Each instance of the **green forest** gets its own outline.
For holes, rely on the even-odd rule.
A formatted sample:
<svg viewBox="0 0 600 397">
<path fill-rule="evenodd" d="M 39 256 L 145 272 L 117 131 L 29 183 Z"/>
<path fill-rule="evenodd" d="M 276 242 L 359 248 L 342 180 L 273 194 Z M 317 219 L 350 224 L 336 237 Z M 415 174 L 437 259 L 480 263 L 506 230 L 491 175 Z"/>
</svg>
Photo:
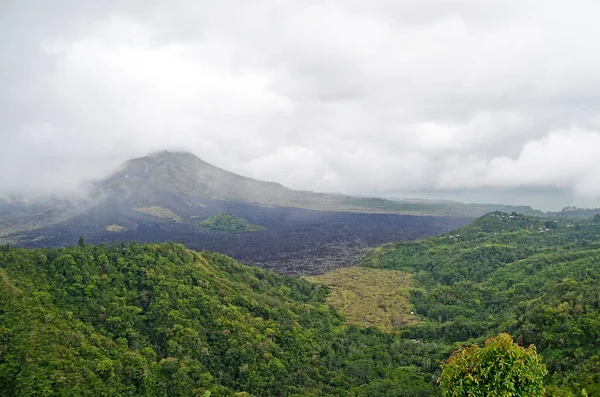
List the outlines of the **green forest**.
<svg viewBox="0 0 600 397">
<path fill-rule="evenodd" d="M 199 227 L 206 229 L 209 229 L 222 232 L 248 232 L 265 230 L 265 228 L 261 226 L 249 223 L 246 219 L 234 216 L 234 215 L 222 213 L 211 215 L 211 216 L 199 223 Z"/>
<path fill-rule="evenodd" d="M 544 382 L 547 396 L 600 396 L 600 226 L 599 219 L 546 219 L 512 213 L 493 212 L 475 220 L 472 224 L 439 237 L 387 245 L 374 250 L 359 263 L 361 267 L 398 270 L 412 274 L 413 286 L 408 296 L 418 321 L 390 331 L 347 324 L 342 314 L 326 304 L 328 288 L 305 280 L 245 266 L 225 256 L 208 252 L 193 252 L 178 244 L 144 244 L 86 245 L 82 238 L 76 247 L 29 250 L 0 246 L 0 396 L 373 396 L 420 397 L 442 395 L 438 382 L 443 364 L 458 347 L 475 343 L 482 345 L 486 339 L 507 332 L 521 346 L 535 345 L 546 367 Z"/>
<path fill-rule="evenodd" d="M 483 342 L 485 338 L 504 332 L 511 334 L 519 344 L 526 346 L 534 344 L 542 355 L 549 372 L 546 378 L 547 396 L 600 396 L 600 251 L 600 216 L 590 220 L 576 219 L 551 220 L 512 213 L 494 212 L 479 218 L 471 224 L 448 234 L 423 240 L 388 245 L 378 248 L 362 260 L 361 266 L 401 270 L 413 273 L 416 285 L 411 293 L 411 299 L 419 318 L 419 323 L 399 331 L 405 338 L 418 338 L 427 343 L 451 345 Z"/>
<path fill-rule="evenodd" d="M 436 394 L 432 371 L 441 357 L 431 346 L 415 345 L 395 334 L 384 333 L 375 328 L 362 329 L 344 325 L 341 316 L 324 304 L 327 289 L 297 278 L 279 276 L 270 272 L 241 265 L 226 256 L 207 252 L 196 253 L 176 244 L 145 245 L 136 243 L 107 246 L 88 246 L 81 240 L 79 246 L 60 249 L 23 250 L 5 246 L 0 251 L 0 396 L 204 396 L 428 396 Z M 423 365 L 424 356 L 430 364 Z"/>
</svg>

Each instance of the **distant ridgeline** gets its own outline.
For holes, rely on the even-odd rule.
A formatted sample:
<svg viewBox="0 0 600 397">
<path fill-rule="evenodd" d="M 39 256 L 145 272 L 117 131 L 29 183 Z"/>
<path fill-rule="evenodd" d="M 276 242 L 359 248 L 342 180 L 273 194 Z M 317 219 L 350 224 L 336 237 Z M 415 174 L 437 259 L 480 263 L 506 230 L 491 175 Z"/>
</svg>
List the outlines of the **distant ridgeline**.
<svg viewBox="0 0 600 397">
<path fill-rule="evenodd" d="M 423 240 L 381 246 L 363 259 L 361 265 L 367 267 L 401 270 L 413 274 L 415 286 L 411 294 L 411 300 L 420 319 L 420 323 L 400 330 L 401 335 L 429 342 L 436 347 L 476 341 L 507 331 L 522 345 L 534 344 L 543 356 L 549 371 L 546 381 L 548 396 L 600 396 L 600 215 L 590 219 L 546 219 L 516 214 L 494 212 L 479 218 L 471 224 L 448 234 Z"/>
<path fill-rule="evenodd" d="M 468 203 L 446 200 L 412 199 L 391 199 L 360 197 L 345 197 L 345 204 L 359 207 L 363 207 L 384 212 L 395 213 L 419 215 L 446 216 L 473 217 L 478 217 L 493 211 L 514 212 L 530 215 L 541 216 L 546 214 L 542 211 L 534 209 L 530 206 L 522 205 L 517 206 L 500 204 L 472 203 Z"/>
<path fill-rule="evenodd" d="M 564 208 L 558 212 L 549 212 L 548 216 L 560 218 L 590 219 L 595 219 L 595 221 L 600 221 L 600 208 L 581 208 L 573 206 L 569 206 Z"/>
<path fill-rule="evenodd" d="M 443 357 L 436 351 L 374 328 L 366 329 L 345 326 L 340 315 L 323 304 L 328 289 L 300 279 L 281 276 L 256 268 L 246 267 L 225 256 L 206 252 L 197 253 L 175 244 L 147 245 L 133 243 L 110 246 L 87 246 L 82 239 L 76 248 L 25 250 L 6 246 L 0 247 L 0 396 L 292 396 L 436 396 L 432 372 Z"/>
</svg>

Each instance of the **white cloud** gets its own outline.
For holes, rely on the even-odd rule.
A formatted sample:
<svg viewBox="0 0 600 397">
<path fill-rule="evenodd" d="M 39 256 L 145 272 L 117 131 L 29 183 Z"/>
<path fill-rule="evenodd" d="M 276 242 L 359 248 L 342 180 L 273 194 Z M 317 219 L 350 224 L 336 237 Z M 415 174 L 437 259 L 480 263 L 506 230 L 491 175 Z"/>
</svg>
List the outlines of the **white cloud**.
<svg viewBox="0 0 600 397">
<path fill-rule="evenodd" d="M 431 0 L 318 2 L 314 1 L 186 1 L 133 3 L 110 1 L 89 6 L 64 0 L 53 11 L 48 5 L 17 3 L 7 6 L 12 17 L 0 42 L 1 53 L 10 55 L 0 68 L 0 167 L 1 191 L 74 190 L 81 180 L 105 175 L 118 161 L 159 149 L 186 149 L 219 166 L 260 179 L 274 180 L 295 188 L 362 193 L 378 191 L 403 191 L 530 187 L 552 187 L 574 192 L 577 197 L 600 200 L 595 160 L 600 153 L 600 95 L 600 56 L 595 39 L 600 33 L 595 20 L 600 4 L 587 0 L 573 4 L 557 1 L 528 0 L 522 1 Z"/>
<path fill-rule="evenodd" d="M 438 186 L 443 189 L 482 187 L 513 187 L 526 186 L 572 188 L 575 193 L 585 198 L 597 197 L 600 192 L 600 162 L 600 132 L 574 128 L 551 132 L 541 139 L 528 141 L 515 159 L 503 156 L 485 160 L 475 156 L 464 159 L 454 158 L 448 161 L 447 165 L 439 180 Z"/>
</svg>

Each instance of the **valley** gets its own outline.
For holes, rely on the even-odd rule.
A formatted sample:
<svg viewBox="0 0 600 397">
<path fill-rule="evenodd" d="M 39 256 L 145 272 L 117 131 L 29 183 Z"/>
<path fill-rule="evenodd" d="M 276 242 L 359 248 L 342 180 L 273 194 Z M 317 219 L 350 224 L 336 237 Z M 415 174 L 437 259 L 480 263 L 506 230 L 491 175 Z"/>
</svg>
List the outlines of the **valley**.
<svg viewBox="0 0 600 397">
<path fill-rule="evenodd" d="M 599 269 L 600 217 L 594 209 L 567 208 L 559 213 L 542 213 L 526 206 L 462 205 L 445 202 L 404 202 L 294 191 L 277 184 L 252 180 L 217 168 L 189 154 L 163 152 L 128 162 L 117 172 L 96 184 L 86 199 L 0 203 L 0 390 L 8 390 L 7 396 L 21 395 L 286 396 L 422 397 L 442 395 L 437 383 L 442 363 L 459 346 L 482 343 L 500 333 L 522 345 L 535 344 L 544 360 L 546 395 L 557 397 L 599 396 L 600 330 Z M 488 214 L 474 218 L 480 211 L 492 209 Z"/>
<path fill-rule="evenodd" d="M 600 2 L 435 0 L 311 1 L 0 1 L 0 281 L 0 397 L 600 397 L 600 91 L 598 44 Z"/>
<path fill-rule="evenodd" d="M 357 267 L 338 268 L 316 276 L 292 277 L 240 264 L 227 256 L 206 251 L 194 252 L 177 243 L 147 244 L 137 242 L 89 245 L 82 238 L 75 247 L 24 249 L 0 245 L 0 302 L 4 311 L 0 319 L 0 384 L 5 391 L 20 387 L 35 395 L 46 389 L 65 395 L 99 393 L 146 395 L 202 395 L 233 396 L 243 392 L 258 396 L 435 396 L 441 393 L 436 381 L 440 375 L 440 365 L 457 347 L 478 343 L 504 332 L 522 346 L 534 344 L 543 358 L 546 396 L 600 396 L 598 385 L 600 311 L 599 288 L 600 218 L 556 220 L 512 213 L 493 212 L 444 234 L 416 240 L 385 244 L 364 254 Z M 311 212 L 293 212 L 279 208 L 277 212 L 305 226 Z M 256 236 L 278 227 L 276 222 L 264 225 L 270 227 L 263 231 L 232 233 L 210 231 L 217 236 Z M 49 383 L 35 378 L 41 369 L 61 382 Z M 345 213 L 332 213 L 326 223 L 345 220 Z M 244 217 L 251 223 L 258 221 L 248 211 Z M 427 219 L 399 217 L 423 224 Z"/>
<path fill-rule="evenodd" d="M 155 214 L 120 206 L 79 215 L 65 222 L 13 235 L 13 245 L 30 248 L 67 246 L 75 244 L 81 235 L 89 243 L 98 244 L 126 241 L 155 242 L 182 242 L 191 249 L 216 251 L 228 255 L 245 264 L 258 266 L 284 274 L 316 274 L 353 264 L 370 248 L 393 241 L 418 239 L 446 232 L 468 223 L 470 218 L 435 217 L 389 214 L 375 214 L 319 211 L 284 207 L 265 207 L 244 203 L 213 200 L 201 200 L 188 197 L 184 199 L 171 200 L 166 204 L 178 211 L 155 210 Z M 232 233 L 202 228 L 197 223 L 217 213 L 233 214 L 265 229 L 250 232 Z"/>
<path fill-rule="evenodd" d="M 367 250 L 388 242 L 422 238 L 446 232 L 470 222 L 471 216 L 430 216 L 420 203 L 417 208 L 394 206 L 391 201 L 292 190 L 276 183 L 260 181 L 235 174 L 209 164 L 190 153 L 180 152 L 160 152 L 126 162 L 113 174 L 93 183 L 87 198 L 76 201 L 51 199 L 40 203 L 0 203 L 0 243 L 29 248 L 46 247 L 61 247 L 75 244 L 80 237 L 95 244 L 129 241 L 156 243 L 171 241 L 182 242 L 191 249 L 216 251 L 230 256 L 246 264 L 258 266 L 284 274 L 317 274 L 356 263 Z M 214 217 L 223 214 L 245 220 L 251 229 L 234 234 L 227 230 L 215 230 Z M 433 215 L 442 207 L 431 207 Z M 213 227 L 202 227 L 201 222 L 207 222 Z"/>
</svg>

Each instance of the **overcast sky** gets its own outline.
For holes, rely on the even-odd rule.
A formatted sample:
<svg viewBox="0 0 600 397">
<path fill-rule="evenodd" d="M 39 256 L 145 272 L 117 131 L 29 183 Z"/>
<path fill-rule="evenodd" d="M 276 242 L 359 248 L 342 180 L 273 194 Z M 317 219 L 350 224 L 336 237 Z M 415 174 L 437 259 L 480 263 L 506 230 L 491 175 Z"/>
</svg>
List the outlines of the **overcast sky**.
<svg viewBox="0 0 600 397">
<path fill-rule="evenodd" d="M 600 54 L 598 50 L 600 3 L 596 1 L 530 0 L 344 0 L 336 1 L 154 0 L 54 1 L 1 0 L 0 9 L 0 193 L 74 191 L 82 180 L 100 178 L 126 159 L 162 149 L 187 150 L 213 164 L 249 177 L 280 182 L 292 188 L 353 193 L 459 198 L 469 201 L 525 202 L 537 207 L 600 203 Z"/>
</svg>

